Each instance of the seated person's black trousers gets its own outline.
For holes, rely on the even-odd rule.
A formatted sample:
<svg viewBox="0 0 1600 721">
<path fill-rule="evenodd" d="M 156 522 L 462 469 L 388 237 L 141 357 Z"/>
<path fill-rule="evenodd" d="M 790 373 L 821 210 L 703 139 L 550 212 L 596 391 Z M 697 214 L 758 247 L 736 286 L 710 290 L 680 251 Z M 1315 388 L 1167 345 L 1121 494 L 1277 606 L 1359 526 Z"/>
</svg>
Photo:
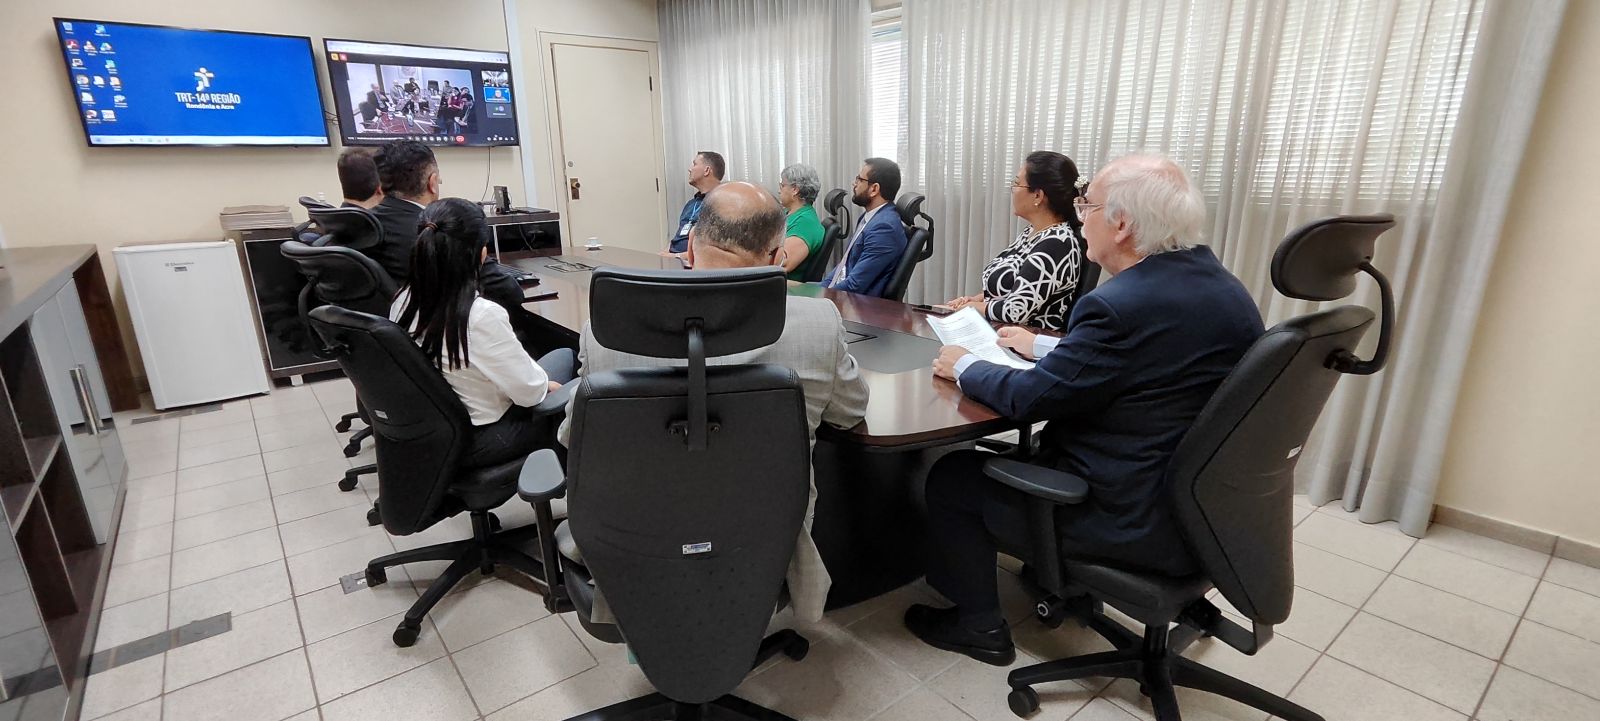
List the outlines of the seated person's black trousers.
<svg viewBox="0 0 1600 721">
<path fill-rule="evenodd" d="M 467 454 L 473 467 L 482 467 L 522 458 L 540 449 L 558 446 L 554 438 L 562 417 L 534 417 L 532 408 L 513 404 L 496 422 L 481 426 L 474 426 Z M 576 355 L 572 349 L 562 348 L 549 352 L 537 361 L 552 381 L 564 384 L 576 378 Z"/>
</svg>

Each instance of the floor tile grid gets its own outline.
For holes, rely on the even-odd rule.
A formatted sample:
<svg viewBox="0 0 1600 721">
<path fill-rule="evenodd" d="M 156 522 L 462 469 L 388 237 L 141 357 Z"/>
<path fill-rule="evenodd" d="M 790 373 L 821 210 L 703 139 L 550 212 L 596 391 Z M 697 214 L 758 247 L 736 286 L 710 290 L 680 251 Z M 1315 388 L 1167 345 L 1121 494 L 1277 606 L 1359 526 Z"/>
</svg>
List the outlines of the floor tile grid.
<svg viewBox="0 0 1600 721">
<path fill-rule="evenodd" d="M 1393 569 L 1386 570 L 1384 578 L 1375 589 L 1357 608 L 1356 613 L 1346 622 L 1344 627 L 1335 637 L 1335 643 L 1366 609 L 1367 605 L 1373 598 L 1377 596 L 1377 588 L 1381 588 L 1384 582 L 1388 581 L 1390 577 L 1395 575 L 1395 569 L 1398 569 L 1404 562 L 1406 557 L 1416 550 L 1418 543 L 1413 543 L 1403 556 L 1395 565 Z M 1490 689 L 1493 685 L 1495 677 L 1498 675 L 1503 664 L 1503 660 L 1505 655 L 1505 651 L 1509 649 L 1509 642 L 1507 649 L 1503 649 L 1499 657 L 1494 659 L 1494 669 L 1474 705 L 1473 713 L 1466 717 L 1474 720 L 1481 709 Z M 1312 670 L 1328 655 L 1328 651 L 1333 648 L 1334 643 L 1330 643 L 1327 648 L 1320 650 L 1316 659 L 1312 664 L 1296 683 L 1284 696 L 1286 698 L 1292 696 L 1306 678 L 1310 676 Z M 1318 509 L 1318 513 L 1331 513 L 1345 521 L 1351 523 L 1361 523 L 1351 518 L 1348 514 L 1334 504 L 1329 504 Z M 1520 613 L 1518 613 L 1517 623 L 1513 630 L 1510 638 L 1514 639 L 1522 624 L 1526 620 L 1525 615 L 1533 600 L 1533 596 L 1530 594 L 1529 599 L 1524 603 Z M 1428 637 L 1472 653 L 1476 652 L 1466 649 L 1447 640 L 1438 638 L 1421 631 L 1415 631 L 1418 633 Z M 1453 595 L 1458 595 L 1451 591 L 1439 588 L 1414 579 L 1406 579 L 1419 584 L 1425 585 L 1436 590 Z M 1547 558 L 1544 568 L 1539 577 L 1539 581 L 1542 582 L 1545 572 L 1547 572 L 1551 559 Z M 1387 680 L 1373 676 L 1373 680 L 1379 683 L 1392 683 Z M 1349 664 L 1353 667 L 1356 668 L 1369 676 L 1373 675 L 1353 664 Z M 1397 684 L 1393 684 L 1399 687 L 1410 693 L 1416 694 L 1416 692 Z M 1328 508 L 1334 508 L 1338 510 L 1329 511 Z M 1455 552 L 1446 550 L 1446 554 Z M 1306 519 L 1302 519 L 1300 523 L 1304 523 Z M 1466 600 L 1475 600 L 1470 598 Z"/>
<path fill-rule="evenodd" d="M 348 405 L 348 398 L 336 392 L 325 395 L 321 393 L 316 393 L 317 407 L 321 408 L 331 424 L 345 409 L 339 406 Z M 891 716 L 888 712 L 901 702 L 923 691 L 932 689 L 936 683 L 936 678 L 925 681 L 920 681 L 909 690 L 892 700 L 882 709 L 873 714 L 873 718 Z M 894 660 L 871 645 L 857 638 L 852 634 L 841 634 L 849 639 L 851 643 L 864 649 L 875 657 L 882 661 L 898 668 L 901 667 Z M 1328 650 L 1332 648 L 1331 642 L 1327 647 L 1317 652 L 1316 660 L 1309 666 L 1307 671 L 1300 676 L 1288 693 L 1292 694 L 1311 673 L 1311 669 L 1315 669 L 1318 663 L 1322 663 L 1322 657 L 1328 654 Z M 1501 659 L 1494 659 L 1495 663 L 1494 670 L 1483 692 L 1479 696 L 1477 703 L 1474 709 L 1474 715 L 1481 709 L 1488 691 L 1492 687 L 1494 680 L 1500 673 Z M 1377 568 L 1384 573 L 1383 580 L 1387 581 L 1391 576 L 1396 575 L 1395 571 L 1416 548 L 1418 544 L 1412 543 L 1406 550 L 1404 555 L 1389 569 Z M 1346 622 L 1340 632 L 1334 636 L 1335 641 L 1344 634 L 1345 630 L 1364 612 L 1368 604 L 1376 594 L 1375 592 L 1366 597 L 1350 620 Z M 1072 716 L 1081 715 L 1086 718 L 1099 713 L 1105 713 L 1105 706 L 1092 703 L 1072 712 Z M 1341 511 L 1336 510 L 1330 512 L 1328 506 L 1317 510 L 1321 513 L 1330 513 L 1344 523 L 1357 524 L 1361 523 Z M 1532 602 L 1532 595 L 1524 604 L 1518 616 L 1516 627 L 1513 631 L 1513 639 L 1521 628 L 1529 607 Z M 452 656 L 451 661 L 452 666 L 463 687 L 471 688 L 459 666 L 456 665 L 452 654 L 455 652 L 447 648 L 445 656 Z M 1006 690 L 1004 682 L 1004 673 L 997 669 L 995 676 L 995 693 L 1002 697 Z M 299 615 L 299 595 L 291 593 L 291 597 L 296 601 L 296 611 L 297 621 L 302 624 L 301 633 L 302 649 L 308 646 L 304 642 L 307 637 Z M 169 563 L 167 584 L 169 593 L 173 590 L 171 585 L 173 581 L 172 570 Z M 1113 699 L 1108 695 L 1108 691 L 1102 690 L 1096 698 L 1105 698 L 1115 703 L 1119 699 Z M 1544 579 L 1544 574 L 1548 571 L 1550 562 L 1547 558 L 1539 579 L 1541 583 Z M 957 708 L 953 710 L 966 718 L 973 718 L 970 714 Z M 394 617 L 392 616 L 372 623 L 393 623 Z M 1312 515 L 1306 515 L 1296 522 L 1297 527 L 1302 524 Z M 274 521 L 282 520 L 277 516 L 278 511 L 274 504 Z M 293 404 L 283 404 L 292 410 L 300 410 Z M 341 446 L 344 440 L 339 434 L 334 434 Z M 1374 682 L 1388 683 L 1388 681 L 1373 677 Z M 385 682 L 392 677 L 377 681 L 369 686 Z M 481 716 L 485 710 L 481 708 L 476 708 L 477 713 Z M 1341 556 L 1349 560 L 1360 563 L 1359 559 L 1352 559 L 1347 556 Z M 283 525 L 279 524 L 280 532 L 279 544 L 282 544 L 281 529 Z M 1459 596 L 1453 592 L 1443 589 L 1437 590 Z M 1425 585 L 1430 585 L 1414 579 L 1406 579 Z M 1421 634 L 1433 638 L 1429 633 L 1417 631 Z M 311 674 L 311 682 L 315 684 L 315 674 Z M 1127 712 L 1121 705 L 1116 705 L 1117 709 Z M 477 707 L 478 701 L 473 697 L 473 705 Z M 598 662 L 591 653 L 591 661 Z M 1472 558 L 1470 554 L 1457 554 Z M 1435 639 L 1446 643 L 1450 643 L 1442 639 Z M 564 681 L 557 681 L 554 685 L 558 685 Z M 318 384 L 319 390 L 325 384 Z M 1446 550 L 1447 553 L 1455 553 L 1455 551 Z M 1501 657 L 1503 658 L 1505 654 L 1502 650 Z M 1362 564 L 1372 568 L 1370 564 Z M 838 630 L 848 630 L 842 627 Z M 1044 711 L 1048 714 L 1048 707 Z M 172 527 L 176 529 L 176 523 Z M 819 639 L 813 639 L 814 643 Z M 1132 714 L 1127 718 L 1133 718 Z M 495 710 L 491 709 L 491 713 Z"/>
</svg>

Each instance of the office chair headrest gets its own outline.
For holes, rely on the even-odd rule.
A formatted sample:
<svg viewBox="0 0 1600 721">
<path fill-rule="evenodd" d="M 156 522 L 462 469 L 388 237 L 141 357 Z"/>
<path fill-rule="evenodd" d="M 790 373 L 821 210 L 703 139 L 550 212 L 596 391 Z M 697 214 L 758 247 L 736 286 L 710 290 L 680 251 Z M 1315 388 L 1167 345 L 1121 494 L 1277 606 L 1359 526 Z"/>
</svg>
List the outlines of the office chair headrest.
<svg viewBox="0 0 1600 721">
<path fill-rule="evenodd" d="M 906 192 L 901 194 L 895 199 L 894 204 L 902 219 L 903 224 L 910 226 L 916 225 L 916 220 L 919 216 L 926 217 L 921 211 L 921 207 L 926 199 L 923 194 L 912 192 Z"/>
<path fill-rule="evenodd" d="M 368 209 L 357 207 L 323 207 L 321 208 L 308 208 L 309 218 L 333 237 L 338 245 L 359 250 L 371 247 L 379 243 L 382 237 L 381 226 L 375 214 Z"/>
<path fill-rule="evenodd" d="M 309 196 L 300 196 L 297 202 L 309 211 L 316 209 L 324 209 L 334 207 L 325 202 Z"/>
<path fill-rule="evenodd" d="M 775 343 L 782 334 L 786 316 L 787 285 L 781 267 L 770 267 L 706 271 L 668 271 L 603 268 L 593 271 L 590 298 L 592 329 L 596 340 L 604 347 L 617 351 L 658 358 L 689 358 L 686 322 L 700 320 L 706 358 L 748 351 Z"/>
<path fill-rule="evenodd" d="M 833 189 L 826 194 L 824 200 L 824 208 L 829 215 L 836 216 L 842 211 L 847 200 L 847 194 L 845 190 L 841 189 Z"/>
<path fill-rule="evenodd" d="M 1394 217 L 1389 214 L 1336 216 L 1313 221 L 1289 233 L 1275 252 L 1271 266 L 1271 275 L 1275 288 L 1285 296 L 1302 300 L 1329 301 L 1344 298 L 1354 291 L 1358 274 L 1369 271 L 1377 237 L 1395 225 Z"/>
</svg>

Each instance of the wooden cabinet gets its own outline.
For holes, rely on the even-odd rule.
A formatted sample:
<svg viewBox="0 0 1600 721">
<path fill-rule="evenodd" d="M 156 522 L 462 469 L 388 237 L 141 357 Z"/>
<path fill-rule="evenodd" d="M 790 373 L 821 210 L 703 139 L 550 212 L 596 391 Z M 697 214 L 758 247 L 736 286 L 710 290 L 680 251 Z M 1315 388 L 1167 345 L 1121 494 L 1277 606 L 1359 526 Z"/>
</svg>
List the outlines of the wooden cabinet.
<svg viewBox="0 0 1600 721">
<path fill-rule="evenodd" d="M 6 532 L 0 535 L 0 721 L 76 718 L 107 580 L 127 469 L 112 414 L 112 404 L 127 407 L 129 375 L 115 326 L 99 260 L 91 246 L 0 251 L 0 511 Z"/>
</svg>

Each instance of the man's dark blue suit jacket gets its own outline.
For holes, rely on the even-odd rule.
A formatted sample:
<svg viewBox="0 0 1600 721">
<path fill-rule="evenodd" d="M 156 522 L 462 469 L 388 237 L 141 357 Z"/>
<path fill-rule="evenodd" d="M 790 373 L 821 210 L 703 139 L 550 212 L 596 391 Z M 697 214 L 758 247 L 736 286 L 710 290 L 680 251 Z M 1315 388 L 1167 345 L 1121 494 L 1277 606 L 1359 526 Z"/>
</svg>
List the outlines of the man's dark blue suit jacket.
<svg viewBox="0 0 1600 721">
<path fill-rule="evenodd" d="M 1196 570 L 1169 509 L 1162 477 L 1176 446 L 1223 379 L 1264 331 L 1254 299 L 1206 246 L 1151 256 L 1100 285 L 1075 303 L 1064 338 L 1031 370 L 1016 370 L 980 361 L 959 376 L 964 393 L 1012 419 L 1050 421 L 1041 436 L 1041 461 L 1085 478 L 1092 489 L 1085 505 L 1062 508 L 1056 517 L 1065 552 L 1091 559 L 1105 559 L 1175 576 Z"/>
<path fill-rule="evenodd" d="M 896 207 L 890 202 L 877 210 L 862 229 L 858 238 L 850 245 L 845 258 L 841 261 L 846 265 L 847 275 L 840 283 L 832 283 L 837 266 L 825 275 L 822 286 L 835 289 L 879 297 L 885 292 L 907 246 L 907 234 Z"/>
</svg>

